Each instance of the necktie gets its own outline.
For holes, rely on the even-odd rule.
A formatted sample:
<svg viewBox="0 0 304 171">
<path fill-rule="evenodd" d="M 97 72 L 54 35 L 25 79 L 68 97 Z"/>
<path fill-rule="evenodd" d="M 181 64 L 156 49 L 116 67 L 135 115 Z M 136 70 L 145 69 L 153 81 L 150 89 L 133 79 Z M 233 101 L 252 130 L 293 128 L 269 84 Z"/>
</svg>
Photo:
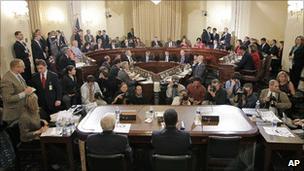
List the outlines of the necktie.
<svg viewBox="0 0 304 171">
<path fill-rule="evenodd" d="M 93 90 L 93 86 L 89 86 L 89 102 L 94 102 L 94 97 Z"/>
<path fill-rule="evenodd" d="M 186 57 L 182 56 L 181 59 L 180 63 L 183 64 L 184 64 L 185 58 Z"/>
<path fill-rule="evenodd" d="M 45 89 L 46 79 L 43 73 L 41 76 L 41 82 L 43 89 Z"/>
</svg>

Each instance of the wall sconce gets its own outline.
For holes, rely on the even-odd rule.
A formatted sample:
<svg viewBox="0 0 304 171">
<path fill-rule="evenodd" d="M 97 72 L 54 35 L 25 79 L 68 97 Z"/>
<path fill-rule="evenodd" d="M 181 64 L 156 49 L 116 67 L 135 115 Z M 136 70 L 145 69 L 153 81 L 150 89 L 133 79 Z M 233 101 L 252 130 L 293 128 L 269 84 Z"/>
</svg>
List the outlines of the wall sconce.
<svg viewBox="0 0 304 171">
<path fill-rule="evenodd" d="M 28 15 L 29 10 L 28 9 L 28 5 L 26 1 L 2 1 L 1 4 L 1 10 L 3 10 L 5 14 L 9 16 L 13 16 L 14 18 L 18 18 L 27 17 Z"/>
<path fill-rule="evenodd" d="M 296 15 L 298 17 L 301 15 L 303 15 L 303 7 L 304 9 L 303 4 L 304 6 L 303 1 L 291 1 L 289 0 L 288 3 L 288 11 L 291 15 L 292 16 Z"/>
<path fill-rule="evenodd" d="M 162 1 L 160 0 L 151 0 L 153 4 L 154 3 L 156 5 L 157 5 Z"/>
</svg>

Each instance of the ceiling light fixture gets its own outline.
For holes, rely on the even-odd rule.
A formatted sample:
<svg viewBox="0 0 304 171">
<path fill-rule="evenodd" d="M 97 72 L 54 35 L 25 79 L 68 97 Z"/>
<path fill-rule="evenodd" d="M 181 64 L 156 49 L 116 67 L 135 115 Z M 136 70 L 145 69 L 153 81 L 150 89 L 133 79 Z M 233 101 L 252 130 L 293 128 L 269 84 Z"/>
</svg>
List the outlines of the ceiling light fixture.
<svg viewBox="0 0 304 171">
<path fill-rule="evenodd" d="M 161 1 L 162 0 L 150 0 L 156 5 L 158 5 Z"/>
</svg>

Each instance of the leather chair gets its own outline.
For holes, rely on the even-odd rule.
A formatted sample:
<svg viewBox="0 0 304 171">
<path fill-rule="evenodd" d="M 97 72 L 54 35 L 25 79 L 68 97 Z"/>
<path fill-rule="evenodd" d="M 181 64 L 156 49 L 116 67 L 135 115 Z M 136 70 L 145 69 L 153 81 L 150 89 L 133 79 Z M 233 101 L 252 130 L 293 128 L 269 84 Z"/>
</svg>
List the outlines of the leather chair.
<svg viewBox="0 0 304 171">
<path fill-rule="evenodd" d="M 155 154 L 153 155 L 152 156 L 152 166 L 154 171 L 186 171 L 191 170 L 191 156 L 189 155 L 181 155 L 175 156 L 163 155 Z"/>
<path fill-rule="evenodd" d="M 103 155 L 97 154 L 87 153 L 86 155 L 87 167 L 88 171 L 98 171 L 102 170 L 109 171 L 127 171 L 127 163 L 124 154 Z"/>
<path fill-rule="evenodd" d="M 214 136 L 210 136 L 208 141 L 207 154 L 206 159 L 207 157 L 206 170 L 235 170 L 239 167 L 240 163 L 238 160 L 239 150 L 239 145 L 241 137 L 237 136 L 226 137 Z"/>
</svg>

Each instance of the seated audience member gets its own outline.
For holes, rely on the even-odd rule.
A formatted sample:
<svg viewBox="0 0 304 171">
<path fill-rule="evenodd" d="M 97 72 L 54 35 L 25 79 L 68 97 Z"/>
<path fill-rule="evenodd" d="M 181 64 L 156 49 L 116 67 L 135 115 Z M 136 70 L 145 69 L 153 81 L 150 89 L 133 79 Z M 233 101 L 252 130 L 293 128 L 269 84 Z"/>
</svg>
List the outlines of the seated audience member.
<svg viewBox="0 0 304 171">
<path fill-rule="evenodd" d="M 100 50 L 104 50 L 103 47 L 102 40 L 100 39 L 98 39 L 97 42 L 98 43 L 94 45 L 94 49 L 95 51 Z"/>
<path fill-rule="evenodd" d="M 141 40 L 141 39 L 137 37 L 135 40 L 135 48 L 144 48 L 145 46 L 145 45 Z"/>
<path fill-rule="evenodd" d="M 170 62 L 174 61 L 173 56 L 170 55 L 169 51 L 166 50 L 164 56 L 163 58 L 162 56 L 162 60 L 166 62 Z"/>
<path fill-rule="evenodd" d="M 142 87 L 141 85 L 137 85 L 135 88 L 135 90 L 134 95 L 131 96 L 129 100 L 129 104 L 140 105 L 144 104 L 148 104 L 148 100 L 143 96 L 143 92 Z"/>
<path fill-rule="evenodd" d="M 96 97 L 96 93 L 99 93 L 102 97 L 102 93 L 99 86 L 97 82 L 95 82 L 95 79 L 93 75 L 89 75 L 87 76 L 87 80 L 81 87 L 81 95 L 82 103 L 85 104 L 93 103 L 97 101 Z M 106 104 L 105 100 L 103 103 L 104 104 Z"/>
<path fill-rule="evenodd" d="M 192 81 L 192 83 L 188 84 L 187 89 L 189 97 L 193 99 L 193 104 L 195 105 L 200 104 L 204 101 L 206 93 L 206 89 L 201 83 L 201 79 L 199 78 L 194 78 Z"/>
<path fill-rule="evenodd" d="M 189 56 L 187 56 L 185 55 L 185 51 L 183 50 L 180 51 L 180 56 L 179 63 L 181 64 L 185 64 L 190 63 Z"/>
<path fill-rule="evenodd" d="M 266 42 L 266 38 L 261 38 L 261 48 L 260 49 L 262 53 L 269 54 L 269 51 L 270 47 L 268 43 Z"/>
<path fill-rule="evenodd" d="M 119 47 L 116 47 L 116 41 L 114 40 L 110 40 L 110 49 L 117 49 Z"/>
<path fill-rule="evenodd" d="M 112 97 L 113 97 L 113 96 L 118 90 L 118 86 L 120 83 L 120 82 L 117 78 L 118 73 L 121 67 L 121 64 L 120 59 L 114 59 L 113 62 L 113 66 L 112 64 L 111 68 L 109 72 L 108 79 L 110 86 L 111 84 L 111 89 L 109 89 L 109 96 Z"/>
<path fill-rule="evenodd" d="M 171 105 L 191 105 L 191 102 L 186 89 L 184 89 L 179 92 L 179 96 L 174 97 Z"/>
<path fill-rule="evenodd" d="M 83 47 L 81 51 L 84 53 L 87 53 L 91 51 L 91 44 L 87 42 L 86 42 Z"/>
<path fill-rule="evenodd" d="M 106 99 L 107 103 L 111 103 L 112 102 L 108 99 L 113 95 L 110 91 L 114 89 L 116 91 L 114 87 L 113 89 L 113 85 L 109 78 L 109 71 L 106 67 L 102 66 L 101 66 L 98 71 L 96 77 L 98 83 L 103 95 L 105 96 L 105 101 Z"/>
<path fill-rule="evenodd" d="M 242 41 L 242 46 L 245 46 L 247 49 L 251 43 L 250 40 L 251 39 L 247 36 L 245 36 L 243 42 Z"/>
<path fill-rule="evenodd" d="M 281 91 L 280 92 L 279 83 L 277 80 L 270 80 L 269 83 L 269 88 L 265 89 L 264 89 L 261 91 L 259 99 L 261 103 L 261 107 L 265 108 L 269 108 L 271 110 L 275 113 L 281 115 L 281 111 L 282 112 L 287 109 L 291 108 L 291 104 L 292 105 L 286 93 Z"/>
<path fill-rule="evenodd" d="M 76 62 L 75 64 L 76 61 L 75 56 L 71 49 L 69 48 L 63 48 L 63 55 L 59 58 L 58 65 L 60 72 L 62 73 L 67 66 L 70 65 L 76 66 Z"/>
<path fill-rule="evenodd" d="M 240 62 L 236 63 L 237 67 L 237 69 L 242 70 L 242 69 L 245 70 L 254 70 L 256 69 L 255 66 L 254 62 L 251 55 L 247 52 L 247 47 L 243 46 L 241 46 L 240 51 L 241 49 L 240 53 L 241 51 L 242 58 Z"/>
<path fill-rule="evenodd" d="M 186 38 L 183 38 L 182 41 L 179 46 L 182 48 L 190 48 L 191 46 L 191 44 L 188 44 L 188 43 Z"/>
<path fill-rule="evenodd" d="M 115 45 L 116 48 L 122 48 L 122 44 L 119 37 L 117 37 L 114 39 L 116 44 Z"/>
<path fill-rule="evenodd" d="M 113 104 L 127 104 L 129 100 L 128 87 L 128 85 L 126 83 L 122 82 L 120 86 L 119 91 L 113 96 L 115 97 L 112 103 Z"/>
<path fill-rule="evenodd" d="M 131 43 L 130 43 L 128 39 L 125 39 L 122 43 L 121 47 L 124 48 L 133 48 Z"/>
<path fill-rule="evenodd" d="M 235 73 L 233 77 L 225 82 L 225 87 L 227 94 L 228 98 L 232 98 L 236 95 L 238 91 L 241 87 L 240 78 L 240 74 Z"/>
<path fill-rule="evenodd" d="M 119 135 L 113 132 L 115 125 L 116 122 L 115 115 L 111 114 L 106 114 L 106 115 L 102 117 L 100 121 L 100 125 L 103 131 L 101 133 L 89 135 L 86 141 L 86 146 L 89 153 L 93 154 L 106 155 L 121 154 L 125 154 L 128 160 L 132 161 L 132 150 L 130 146 L 129 147 L 128 139 L 127 137 L 123 135 Z"/>
<path fill-rule="evenodd" d="M 109 55 L 105 55 L 107 56 L 104 56 L 104 62 L 100 65 L 108 69 L 109 71 L 111 68 L 111 59 Z"/>
<path fill-rule="evenodd" d="M 213 104 L 217 105 L 228 104 L 229 104 L 228 97 L 227 98 L 227 93 L 221 86 L 221 84 L 219 80 L 218 79 L 214 79 L 214 81 L 213 79 L 210 86 L 209 84 L 207 91 L 208 89 L 208 95 L 207 93 L 206 100 L 207 100 Z"/>
<path fill-rule="evenodd" d="M 82 61 L 83 57 L 83 54 L 81 50 L 80 49 L 79 47 L 78 49 L 78 43 L 75 39 L 73 42 L 72 40 L 72 45 L 71 49 L 74 54 L 75 54 L 76 60 L 77 61 Z"/>
<path fill-rule="evenodd" d="M 150 51 L 146 51 L 145 54 L 145 56 L 143 60 L 141 61 L 145 62 L 149 62 L 154 60 L 154 57 L 152 56 Z"/>
<path fill-rule="evenodd" d="M 88 30 L 86 30 L 87 34 L 86 33 L 84 37 L 85 41 L 86 42 L 91 44 L 92 43 L 94 43 L 94 38 L 92 34 L 91 36 L 91 32 L 88 28 Z"/>
<path fill-rule="evenodd" d="M 235 48 L 234 52 L 239 56 L 241 56 L 241 52 L 240 48 L 242 44 L 242 40 L 240 39 L 239 38 L 236 42 Z"/>
<path fill-rule="evenodd" d="M 22 113 L 19 120 L 20 138 L 21 142 L 33 145 L 39 147 L 40 145 L 39 139 L 41 134 L 47 130 L 48 129 L 48 125 L 47 121 L 40 119 L 39 108 L 38 101 L 38 97 L 34 94 L 32 94 L 28 96 L 27 95 L 25 105 L 25 109 Z"/>
<path fill-rule="evenodd" d="M 154 38 L 152 42 L 151 43 L 151 47 L 154 48 L 158 48 L 163 46 L 161 42 L 162 41 L 159 41 L 157 36 L 154 36 Z"/>
<path fill-rule="evenodd" d="M 174 76 L 172 77 L 172 81 L 168 84 L 166 92 L 166 97 L 170 99 L 174 99 L 173 98 L 180 95 L 179 92 L 181 92 L 181 90 L 185 90 L 185 87 L 181 84 L 179 82 L 178 77 Z"/>
<path fill-rule="evenodd" d="M 192 72 L 192 76 L 195 77 L 202 79 L 203 79 L 206 67 L 204 63 L 203 64 L 204 57 L 201 55 L 200 54 L 197 58 L 197 65 L 195 65 Z"/>
<path fill-rule="evenodd" d="M 242 93 L 241 90 L 238 91 L 236 96 L 234 98 L 234 104 L 235 104 L 240 108 L 255 108 L 256 103 L 258 99 L 257 95 L 254 91 L 253 93 L 253 85 L 250 83 L 245 83 L 243 87 Z"/>
<path fill-rule="evenodd" d="M 258 47 L 254 44 L 250 45 L 249 46 L 249 52 L 253 60 L 256 70 L 260 70 L 261 68 L 261 62 L 260 53 L 259 55 Z"/>
<path fill-rule="evenodd" d="M 168 48 L 172 48 L 176 47 L 176 43 L 174 40 L 173 42 L 171 38 L 168 38 L 168 40 L 165 44 L 165 47 Z"/>
<path fill-rule="evenodd" d="M 126 50 L 125 53 L 125 54 L 121 60 L 124 61 L 126 61 L 130 64 L 136 63 L 135 57 L 134 59 L 132 56 L 132 54 L 130 50 Z"/>
<path fill-rule="evenodd" d="M 168 109 L 164 112 L 164 116 L 165 128 L 159 131 L 154 131 L 152 134 L 152 138 L 151 142 L 154 149 L 154 153 L 156 154 L 169 155 L 182 155 L 189 154 L 189 152 L 191 145 L 191 141 L 190 134 L 187 132 L 182 131 L 176 128 L 176 125 L 178 121 L 178 116 L 177 112 L 173 109 Z"/>
<path fill-rule="evenodd" d="M 135 84 L 136 83 L 135 78 L 131 78 L 129 74 L 130 72 L 129 68 L 129 64 L 126 62 L 122 62 L 121 65 L 121 70 L 119 70 L 117 77 L 120 81 L 125 82 L 128 86 L 129 87 L 133 87 Z"/>
<path fill-rule="evenodd" d="M 199 49 L 205 48 L 204 42 L 203 44 L 201 38 L 198 37 L 196 40 L 196 42 L 193 47 L 196 48 L 201 48 Z"/>
<path fill-rule="evenodd" d="M 281 91 L 286 93 L 289 97 L 294 96 L 296 92 L 295 89 L 294 85 L 293 84 L 289 79 L 289 78 L 288 74 L 284 71 L 280 71 L 277 76 L 277 80 L 279 83 L 279 87 Z"/>
<path fill-rule="evenodd" d="M 77 105 L 80 97 L 79 93 L 79 89 L 76 78 L 76 69 L 74 66 L 70 65 L 66 67 L 66 74 L 63 76 L 62 81 L 63 103 L 64 102 L 67 109 L 68 109 L 73 105 Z"/>
</svg>

